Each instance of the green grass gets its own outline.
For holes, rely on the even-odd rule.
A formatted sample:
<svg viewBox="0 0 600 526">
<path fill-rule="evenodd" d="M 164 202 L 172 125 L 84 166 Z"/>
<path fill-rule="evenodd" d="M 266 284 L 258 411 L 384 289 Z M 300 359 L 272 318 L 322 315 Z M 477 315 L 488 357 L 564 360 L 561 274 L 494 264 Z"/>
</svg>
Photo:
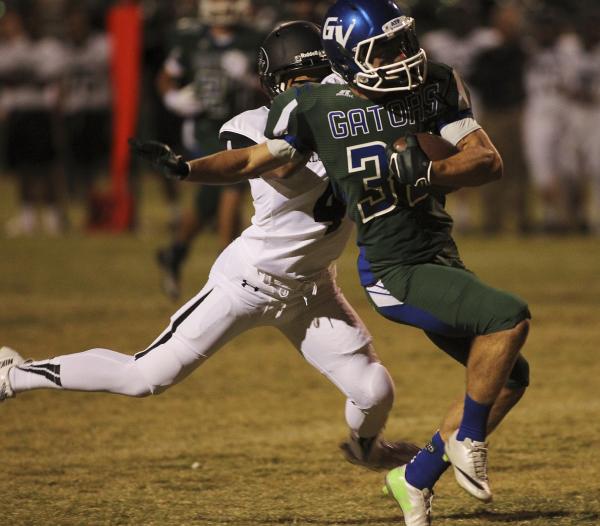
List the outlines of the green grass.
<svg viewBox="0 0 600 526">
<path fill-rule="evenodd" d="M 396 504 L 380 495 L 382 476 L 344 463 L 336 447 L 345 436 L 342 394 L 305 363 L 278 332 L 261 328 L 233 341 L 187 380 L 158 397 L 133 399 L 111 395 L 41 391 L 24 393 L 0 406 L 0 524 L 5 525 L 360 525 L 379 526 L 404 523 Z M 525 352 L 532 366 L 532 384 L 527 396 L 492 437 L 490 475 L 497 500 L 490 505 L 482 506 L 458 489 L 450 472 L 440 482 L 433 508 L 436 526 L 512 525 L 551 526 L 600 524 L 600 387 L 600 278 L 600 244 L 597 240 L 540 238 L 487 240 L 459 239 L 465 261 L 484 279 L 528 299 L 534 319 Z M 175 307 L 159 293 L 153 251 L 166 237 L 161 225 L 166 214 L 158 202 L 155 185 L 147 183 L 147 205 L 142 210 L 142 231 L 136 236 L 83 235 L 76 233 L 55 240 L 41 236 L 14 240 L 0 239 L 0 341 L 21 350 L 27 357 L 42 358 L 101 346 L 132 354 L 148 345 L 165 326 Z M 355 278 L 353 247 L 349 247 L 339 266 L 339 280 L 345 292 L 374 335 L 376 349 L 397 383 L 397 397 L 386 435 L 424 442 L 436 428 L 448 403 L 462 392 L 464 373 L 414 329 L 394 325 L 371 311 Z M 202 286 L 218 246 L 209 236 L 201 238 L 184 275 L 187 297 Z M 11 213 L 10 187 L 4 182 L 0 186 L 0 221 Z"/>
</svg>

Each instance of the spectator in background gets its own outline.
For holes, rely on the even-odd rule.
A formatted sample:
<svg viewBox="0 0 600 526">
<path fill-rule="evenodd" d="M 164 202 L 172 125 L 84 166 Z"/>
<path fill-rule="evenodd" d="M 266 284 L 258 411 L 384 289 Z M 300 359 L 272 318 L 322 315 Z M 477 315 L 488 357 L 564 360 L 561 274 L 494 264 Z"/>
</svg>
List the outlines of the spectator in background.
<svg viewBox="0 0 600 526">
<path fill-rule="evenodd" d="M 481 3 L 477 0 L 452 0 L 439 9 L 439 18 L 442 28 L 427 32 L 419 40 L 431 60 L 438 61 L 454 67 L 469 85 L 471 79 L 475 57 L 487 48 L 498 44 L 499 37 L 496 31 L 482 26 Z M 469 196 L 470 193 L 464 190 L 455 194 L 454 198 L 457 208 L 454 215 L 458 232 L 471 232 L 474 228 Z M 479 97 L 477 91 L 473 90 L 471 97 L 474 113 L 477 119 L 480 111 Z"/>
<path fill-rule="evenodd" d="M 505 225 L 505 220 L 510 217 L 515 217 L 518 231 L 522 234 L 528 233 L 530 229 L 528 208 L 529 194 L 528 175 L 524 158 L 522 132 L 522 113 L 525 99 L 524 72 L 526 58 L 522 39 L 523 29 L 522 10 L 516 2 L 506 2 L 497 6 L 491 14 L 492 28 L 497 32 L 497 43 L 480 52 L 474 59 L 471 71 L 471 84 L 479 93 L 480 109 L 478 120 L 487 131 L 503 158 L 504 164 L 504 175 L 502 179 L 483 188 L 481 193 L 483 202 L 482 213 L 483 227 L 485 234 L 498 234 Z"/>
<path fill-rule="evenodd" d="M 42 204 L 42 225 L 46 232 L 53 235 L 61 234 L 65 226 L 64 217 L 60 206 L 62 186 L 56 164 L 57 156 L 55 125 L 59 80 L 64 66 L 64 50 L 57 40 L 43 37 L 39 30 L 37 13 L 32 11 L 23 16 L 16 9 L 9 9 L 0 20 L 0 31 L 4 43 L 0 52 L 0 67 L 1 105 L 7 117 L 7 147 L 6 157 L 8 168 L 17 176 L 19 188 L 19 212 L 6 225 L 6 232 L 10 237 L 33 233 L 37 225 L 37 205 Z"/>
<path fill-rule="evenodd" d="M 75 4 L 66 17 L 67 27 L 65 46 L 66 56 L 64 72 L 62 78 L 61 100 L 64 128 L 64 147 L 69 189 L 89 202 L 94 180 L 102 172 L 107 172 L 110 147 L 110 107 L 111 101 L 109 65 L 110 51 L 109 39 L 105 33 L 93 31 L 85 8 Z"/>
<path fill-rule="evenodd" d="M 330 2 L 326 1 L 308 0 L 252 0 L 251 4 L 253 20 L 253 26 L 260 32 L 266 34 L 270 32 L 274 25 L 279 21 L 304 20 L 312 22 L 320 25 Z"/>
<path fill-rule="evenodd" d="M 297 0 L 289 2 L 285 5 L 284 17 L 293 20 L 304 20 L 319 24 L 322 24 L 323 18 L 328 7 L 327 3 L 314 1 L 315 0 Z"/>
<path fill-rule="evenodd" d="M 575 21 L 577 39 L 572 48 L 572 54 L 566 62 L 566 79 L 564 86 L 570 109 L 564 135 L 566 166 L 568 181 L 566 185 L 567 205 L 567 214 L 572 230 L 583 233 L 591 229 L 595 235 L 600 235 L 600 138 L 598 124 L 600 120 L 600 6 L 587 2 L 581 6 Z"/>
<path fill-rule="evenodd" d="M 544 7 L 529 14 L 529 32 L 532 37 L 527 50 L 528 58 L 525 71 L 526 101 L 524 116 L 524 135 L 526 159 L 542 212 L 541 228 L 543 232 L 552 233 L 564 232 L 567 228 L 568 220 L 565 208 L 565 188 L 567 181 L 564 158 L 564 140 L 569 113 L 564 88 L 564 73 L 570 54 L 568 50 L 570 44 L 564 37 L 564 16 L 554 8 Z"/>
<path fill-rule="evenodd" d="M 167 108 L 184 119 L 182 142 L 190 158 L 215 153 L 221 149 L 218 138 L 220 126 L 235 115 L 255 104 L 258 82 L 254 70 L 254 57 L 261 37 L 248 28 L 241 29 L 239 25 L 248 12 L 249 4 L 248 0 L 202 0 L 200 7 L 200 20 L 182 19 L 179 24 L 176 44 L 171 51 L 158 80 L 159 89 Z M 158 261 L 163 273 L 163 288 L 170 297 L 177 298 L 180 290 L 179 284 L 181 269 L 194 239 L 211 221 L 217 220 L 221 247 L 227 246 L 241 231 L 240 210 L 243 191 L 248 185 L 242 184 L 223 189 L 217 186 L 203 186 L 197 193 L 194 211 L 184 215 L 182 223 L 171 245 L 158 251 Z"/>
</svg>

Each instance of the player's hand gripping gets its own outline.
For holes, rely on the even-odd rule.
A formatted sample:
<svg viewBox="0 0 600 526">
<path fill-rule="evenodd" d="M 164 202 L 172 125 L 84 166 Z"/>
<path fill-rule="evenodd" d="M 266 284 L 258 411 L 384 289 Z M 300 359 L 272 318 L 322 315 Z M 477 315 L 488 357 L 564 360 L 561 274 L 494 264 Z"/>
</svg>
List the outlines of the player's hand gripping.
<svg viewBox="0 0 600 526">
<path fill-rule="evenodd" d="M 393 145 L 387 148 L 387 152 L 390 172 L 398 179 L 401 184 L 416 186 L 414 187 L 431 185 L 431 180 L 432 162 L 421 148 L 415 135 L 410 134 L 405 137 L 406 145 L 403 150 Z"/>
<path fill-rule="evenodd" d="M 130 150 L 132 154 L 151 163 L 156 168 L 169 179 L 184 180 L 190 175 L 190 165 L 180 156 L 174 153 L 168 145 L 157 141 L 140 141 L 134 138 L 129 139 Z"/>
</svg>

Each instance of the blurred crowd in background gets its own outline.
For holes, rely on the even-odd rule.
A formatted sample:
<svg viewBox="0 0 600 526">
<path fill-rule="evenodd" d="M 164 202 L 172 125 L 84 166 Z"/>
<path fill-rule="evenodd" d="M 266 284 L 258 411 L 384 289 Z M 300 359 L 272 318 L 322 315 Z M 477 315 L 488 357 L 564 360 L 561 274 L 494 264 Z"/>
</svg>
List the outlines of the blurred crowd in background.
<svg viewBox="0 0 600 526">
<path fill-rule="evenodd" d="M 256 55 L 262 38 L 281 20 L 304 19 L 320 23 L 330 1 L 280 0 L 0 0 L 0 176 L 14 180 L 19 201 L 16 215 L 0 228 L 11 237 L 40 232 L 58 236 L 69 229 L 69 209 L 82 204 L 86 210 L 86 228 L 101 224 L 104 205 L 97 192 L 111 185 L 111 157 L 114 153 L 115 81 L 111 81 L 115 58 L 107 17 L 114 8 L 135 6 L 140 12 L 142 25 L 137 136 L 166 142 L 185 155 L 196 156 L 219 150 L 218 133 L 221 124 L 239 112 L 267 103 L 256 74 Z M 502 232 L 600 235 L 600 133 L 595 126 L 600 120 L 600 3 L 596 0 L 399 0 L 416 19 L 420 42 L 430 58 L 456 67 L 471 88 L 476 118 L 491 136 L 505 160 L 505 178 L 475 191 L 462 191 L 452 196 L 457 231 L 494 235 Z M 165 206 L 169 207 L 174 238 L 187 239 L 214 223 L 224 246 L 238 232 L 246 218 L 240 217 L 244 196 L 244 185 L 222 191 L 210 187 L 198 193 L 196 209 L 187 219 L 179 206 L 181 188 L 164 180 Z M 128 179 L 134 201 L 144 200 L 144 178 L 135 177 L 139 170 L 134 166 Z M 134 213 L 129 227 L 136 227 Z"/>
</svg>

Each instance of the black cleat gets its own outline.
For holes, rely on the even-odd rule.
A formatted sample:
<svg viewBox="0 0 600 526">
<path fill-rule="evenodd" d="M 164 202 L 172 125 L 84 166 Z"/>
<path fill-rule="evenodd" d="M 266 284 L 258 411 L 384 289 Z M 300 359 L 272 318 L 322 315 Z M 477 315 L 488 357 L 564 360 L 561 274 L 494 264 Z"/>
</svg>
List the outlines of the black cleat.
<svg viewBox="0 0 600 526">
<path fill-rule="evenodd" d="M 161 286 L 163 291 L 170 299 L 175 300 L 179 298 L 181 291 L 180 285 L 181 267 L 183 261 L 183 257 L 180 257 L 173 248 L 165 248 L 157 251 L 157 262 L 161 272 Z"/>
<path fill-rule="evenodd" d="M 340 444 L 340 448 L 348 462 L 376 471 L 389 470 L 401 465 L 407 464 L 419 452 L 420 448 L 416 445 L 409 442 L 400 441 L 396 442 L 390 442 L 377 437 L 370 439 L 366 439 L 351 435 L 349 440 Z"/>
</svg>

